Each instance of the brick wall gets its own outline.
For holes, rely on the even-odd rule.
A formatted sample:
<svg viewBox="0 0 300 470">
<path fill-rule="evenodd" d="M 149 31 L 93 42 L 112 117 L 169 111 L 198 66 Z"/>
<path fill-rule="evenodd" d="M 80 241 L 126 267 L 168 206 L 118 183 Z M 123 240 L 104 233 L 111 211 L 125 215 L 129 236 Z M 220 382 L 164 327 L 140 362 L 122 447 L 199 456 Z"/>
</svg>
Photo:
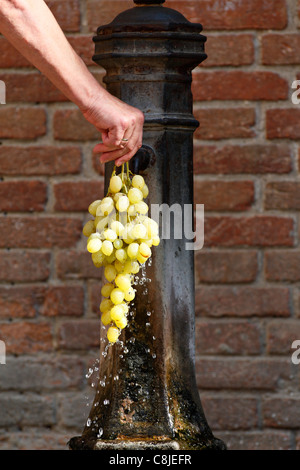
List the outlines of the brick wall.
<svg viewBox="0 0 300 470">
<path fill-rule="evenodd" d="M 195 202 L 206 204 L 206 247 L 196 254 L 196 352 L 197 379 L 205 412 L 214 433 L 223 438 L 231 449 L 300 449 L 300 416 L 299 367 L 291 363 L 291 343 L 300 337 L 300 262 L 298 214 L 300 203 L 299 157 L 300 109 L 291 102 L 291 83 L 299 77 L 300 23 L 297 0 L 167 0 L 166 6 L 176 8 L 192 21 L 200 21 L 208 38 L 207 47 L 209 58 L 194 74 L 195 115 L 202 123 L 195 135 Z M 64 449 L 67 439 L 81 432 L 95 391 L 87 383 L 86 372 L 98 356 L 98 309 L 96 293 L 100 275 L 87 256 L 81 231 L 87 206 L 103 188 L 103 170 L 90 152 L 98 138 L 97 131 L 84 121 L 77 109 L 8 44 L 4 38 L 0 37 L 0 79 L 7 83 L 7 106 L 0 106 L 0 209 L 0 338 L 5 340 L 8 354 L 6 366 L 0 366 L 0 449 Z M 129 0 L 48 0 L 49 4 L 72 44 L 100 81 L 104 72 L 92 63 L 93 46 L 91 38 L 97 26 L 108 22 L 119 12 L 133 5 Z"/>
</svg>

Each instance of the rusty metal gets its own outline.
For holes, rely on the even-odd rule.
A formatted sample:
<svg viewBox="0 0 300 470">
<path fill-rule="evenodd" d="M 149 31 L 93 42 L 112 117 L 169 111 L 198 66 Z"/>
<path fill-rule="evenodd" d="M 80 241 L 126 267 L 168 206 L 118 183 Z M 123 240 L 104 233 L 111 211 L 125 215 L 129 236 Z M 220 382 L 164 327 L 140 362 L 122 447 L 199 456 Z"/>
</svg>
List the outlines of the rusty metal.
<svg viewBox="0 0 300 470">
<path fill-rule="evenodd" d="M 108 354 L 104 359 L 101 355 L 101 375 L 106 377 L 105 387 L 99 383 L 89 418 L 90 426 L 86 426 L 81 436 L 70 440 L 70 449 L 144 449 L 150 448 L 179 449 L 225 449 L 225 444 L 213 436 L 203 412 L 196 383 L 194 339 L 195 316 L 194 293 L 194 252 L 185 250 L 186 239 L 176 240 L 173 233 L 171 240 L 163 240 L 160 246 L 153 250 L 153 262 L 146 272 L 149 281 L 143 286 L 139 285 L 134 306 L 135 315 L 121 335 L 127 350 L 116 344 L 108 350 Z M 191 91 L 192 70 L 207 57 L 203 48 L 206 39 L 201 33 L 203 26 L 189 22 L 181 13 L 161 5 L 163 0 L 142 1 L 134 0 L 139 5 L 118 15 L 112 23 L 98 28 L 95 43 L 94 61 L 106 69 L 107 74 L 104 80 L 110 92 L 124 101 L 142 110 L 145 114 L 144 145 L 131 164 L 135 172 L 140 171 L 145 177 L 150 188 L 150 204 L 193 204 L 193 133 L 199 124 L 193 115 L 193 99 Z M 106 166 L 106 189 L 112 169 L 111 165 Z M 102 436 L 98 438 L 100 428 Z"/>
</svg>

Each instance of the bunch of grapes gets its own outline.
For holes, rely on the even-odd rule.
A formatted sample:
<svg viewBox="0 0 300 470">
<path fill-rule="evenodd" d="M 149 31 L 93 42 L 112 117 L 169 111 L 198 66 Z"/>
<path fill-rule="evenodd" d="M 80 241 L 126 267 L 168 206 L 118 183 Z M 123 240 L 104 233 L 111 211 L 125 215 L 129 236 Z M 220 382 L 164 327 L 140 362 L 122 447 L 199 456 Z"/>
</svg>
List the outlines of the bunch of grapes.
<svg viewBox="0 0 300 470">
<path fill-rule="evenodd" d="M 86 223 L 83 229 L 83 233 L 87 238 L 87 249 L 91 254 L 94 265 L 99 268 L 104 266 L 104 275 L 107 282 L 102 288 L 101 293 L 103 297 L 100 306 L 101 320 L 104 325 L 109 327 L 107 331 L 107 337 L 110 343 L 116 343 L 121 332 L 128 324 L 129 303 L 135 299 L 134 276 L 138 274 L 141 268 L 151 256 L 151 246 L 158 246 L 160 242 L 158 225 L 154 220 L 147 216 L 149 209 L 144 199 L 148 198 L 149 190 L 142 176 L 131 174 L 128 164 L 122 166 L 122 171 L 118 176 L 114 168 L 110 181 L 108 193 L 104 199 L 95 201 L 90 205 L 88 211 L 94 218 Z"/>
</svg>

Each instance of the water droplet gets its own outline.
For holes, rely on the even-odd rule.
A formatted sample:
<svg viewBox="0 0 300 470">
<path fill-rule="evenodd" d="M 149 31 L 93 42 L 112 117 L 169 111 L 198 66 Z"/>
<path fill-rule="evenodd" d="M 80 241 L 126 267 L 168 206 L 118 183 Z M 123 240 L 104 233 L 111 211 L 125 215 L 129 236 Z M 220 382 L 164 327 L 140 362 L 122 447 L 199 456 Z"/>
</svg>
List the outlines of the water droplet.
<svg viewBox="0 0 300 470">
<path fill-rule="evenodd" d="M 103 433 L 103 429 L 101 428 L 100 427 L 97 435 L 97 438 L 101 439 L 100 438 L 102 437 Z"/>
<path fill-rule="evenodd" d="M 153 360 L 154 359 L 156 358 L 156 354 L 154 352 L 152 355 Z"/>
<path fill-rule="evenodd" d="M 110 401 L 107 399 L 106 398 L 103 402 L 104 405 L 109 405 Z"/>
<path fill-rule="evenodd" d="M 88 428 L 89 427 L 90 427 L 92 423 L 90 419 L 88 419 L 86 424 Z"/>
</svg>

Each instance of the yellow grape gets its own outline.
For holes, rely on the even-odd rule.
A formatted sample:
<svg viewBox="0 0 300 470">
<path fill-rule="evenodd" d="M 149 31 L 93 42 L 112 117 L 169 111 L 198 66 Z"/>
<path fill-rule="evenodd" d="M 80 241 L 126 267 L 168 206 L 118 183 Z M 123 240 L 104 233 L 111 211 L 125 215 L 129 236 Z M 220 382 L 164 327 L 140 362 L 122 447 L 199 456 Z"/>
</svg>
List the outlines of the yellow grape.
<svg viewBox="0 0 300 470">
<path fill-rule="evenodd" d="M 135 175 L 132 179 L 132 186 L 140 190 L 144 187 L 145 183 L 144 179 L 143 177 L 139 175 Z"/>
<path fill-rule="evenodd" d="M 145 215 L 148 213 L 149 209 L 148 205 L 143 201 L 141 201 L 135 204 L 135 208 L 136 212 L 140 214 Z"/>
<path fill-rule="evenodd" d="M 132 204 L 128 207 L 127 212 L 129 217 L 134 217 L 136 216 L 136 212 L 135 205 L 132 205 Z"/>
<path fill-rule="evenodd" d="M 103 234 L 106 240 L 107 240 L 111 242 L 113 242 L 117 239 L 117 235 L 115 231 L 111 229 L 106 229 Z"/>
<path fill-rule="evenodd" d="M 110 322 L 111 324 L 112 320 L 110 310 L 109 310 L 105 312 L 101 315 L 101 320 L 104 326 L 107 326 Z"/>
<path fill-rule="evenodd" d="M 131 264 L 131 273 L 133 274 L 137 274 L 140 270 L 140 266 L 138 262 L 136 261 L 132 261 Z"/>
<path fill-rule="evenodd" d="M 107 332 L 107 337 L 110 343 L 114 343 L 117 342 L 120 332 L 118 328 L 114 327 L 110 327 Z"/>
<path fill-rule="evenodd" d="M 114 209 L 114 202 L 112 198 L 108 197 L 107 197 L 102 200 L 100 205 L 98 207 L 96 213 L 97 217 L 99 215 L 108 216 Z"/>
<path fill-rule="evenodd" d="M 135 292 L 133 288 L 131 286 L 125 294 L 125 299 L 127 302 L 131 302 L 135 297 Z"/>
<path fill-rule="evenodd" d="M 128 275 L 124 274 L 118 274 L 115 280 L 115 284 L 124 292 L 126 292 L 130 289 L 131 283 L 130 277 Z"/>
<path fill-rule="evenodd" d="M 160 243 L 160 238 L 159 236 L 155 236 L 152 240 L 153 247 L 154 246 L 158 246 Z"/>
<path fill-rule="evenodd" d="M 105 299 L 101 301 L 100 306 L 100 308 L 99 306 L 101 312 L 104 313 L 111 309 L 113 306 L 113 304 L 111 300 L 109 299 Z"/>
<path fill-rule="evenodd" d="M 101 202 L 101 200 L 97 200 L 90 204 L 90 205 L 88 209 L 88 211 L 94 218 L 96 215 L 96 213 L 97 209 Z"/>
<path fill-rule="evenodd" d="M 126 195 L 122 195 L 124 196 L 120 197 L 116 203 L 116 207 L 119 212 L 126 212 L 128 208 L 130 203 L 128 197 Z"/>
<path fill-rule="evenodd" d="M 102 242 L 99 238 L 95 238 L 90 240 L 87 245 L 87 249 L 91 254 L 96 253 L 100 250 L 102 246 Z"/>
<path fill-rule="evenodd" d="M 152 247 L 153 243 L 152 239 L 140 239 L 140 242 L 143 243 L 147 244 L 150 248 Z"/>
<path fill-rule="evenodd" d="M 145 184 L 141 190 L 143 195 L 143 198 L 146 199 L 148 197 L 149 193 L 149 189 L 147 185 Z"/>
<path fill-rule="evenodd" d="M 148 258 L 151 256 L 151 250 L 149 246 L 145 243 L 141 243 L 139 247 L 139 252 L 143 257 Z"/>
<path fill-rule="evenodd" d="M 84 225 L 83 230 L 83 234 L 85 237 L 89 237 L 91 234 L 95 232 L 94 220 L 90 220 Z"/>
<path fill-rule="evenodd" d="M 116 259 L 115 252 L 113 252 L 110 256 L 106 257 L 107 264 L 112 264 L 114 263 Z"/>
<path fill-rule="evenodd" d="M 132 259 L 136 259 L 139 253 L 139 247 L 138 243 L 132 243 L 128 245 L 127 253 L 128 257 Z"/>
<path fill-rule="evenodd" d="M 118 260 L 117 259 L 114 263 L 114 265 L 118 273 L 122 272 L 124 268 L 124 264 Z"/>
<path fill-rule="evenodd" d="M 111 318 L 115 322 L 123 317 L 124 317 L 124 312 L 122 307 L 118 305 L 115 305 L 111 310 L 110 312 Z"/>
<path fill-rule="evenodd" d="M 117 305 L 123 302 L 125 295 L 123 291 L 120 289 L 116 288 L 114 289 L 113 289 L 111 293 L 110 298 L 113 303 L 113 304 Z"/>
<path fill-rule="evenodd" d="M 124 227 L 122 223 L 119 221 L 113 221 L 110 226 L 111 230 L 115 232 L 117 236 L 122 236 L 123 230 L 124 232 Z"/>
<path fill-rule="evenodd" d="M 123 263 L 124 262 L 125 262 L 127 258 L 127 254 L 125 250 L 123 249 L 118 249 L 120 250 L 116 250 L 116 256 L 117 260 L 118 260 Z"/>
<path fill-rule="evenodd" d="M 95 225 L 97 232 L 101 233 L 107 226 L 109 221 L 108 217 L 98 217 L 98 215 L 95 219 Z"/>
<path fill-rule="evenodd" d="M 136 188 L 131 188 L 128 193 L 128 198 L 131 204 L 135 204 L 141 201 L 142 201 L 143 197 L 142 191 Z"/>
<path fill-rule="evenodd" d="M 103 297 L 109 298 L 111 293 L 114 288 L 114 285 L 110 283 L 108 283 L 104 285 L 101 290 L 101 293 Z"/>
<path fill-rule="evenodd" d="M 129 307 L 127 303 L 122 303 L 118 305 L 118 307 L 122 308 L 122 309 L 125 316 L 129 311 Z"/>
<path fill-rule="evenodd" d="M 113 282 L 115 280 L 117 273 L 116 268 L 112 265 L 108 265 L 107 267 L 106 265 L 104 272 L 105 278 L 106 278 L 108 282 Z"/>
<path fill-rule="evenodd" d="M 105 255 L 100 251 L 97 252 L 92 254 L 92 260 L 96 267 L 101 267 L 103 264 L 105 260 Z"/>
<path fill-rule="evenodd" d="M 143 265 L 149 258 L 147 258 L 143 256 L 139 253 L 137 259 L 140 263 L 141 264 Z"/>
<path fill-rule="evenodd" d="M 127 325 L 128 324 L 127 320 L 125 316 L 122 316 L 121 318 L 115 321 L 116 326 L 121 329 L 124 329 Z"/>
<path fill-rule="evenodd" d="M 114 248 L 112 242 L 108 240 L 105 240 L 102 244 L 101 250 L 105 256 L 110 256 L 112 253 Z"/>
<path fill-rule="evenodd" d="M 110 191 L 114 193 L 118 193 L 121 189 L 123 185 L 122 180 L 119 176 L 116 175 L 111 178 L 109 187 Z"/>
<path fill-rule="evenodd" d="M 119 239 L 116 239 L 113 243 L 115 249 L 117 250 L 122 248 L 124 243 L 123 244 L 123 240 Z"/>
<path fill-rule="evenodd" d="M 141 239 L 145 238 L 147 234 L 147 230 L 145 226 L 142 224 L 137 224 L 133 227 L 132 232 L 132 236 L 137 239 Z"/>
</svg>

